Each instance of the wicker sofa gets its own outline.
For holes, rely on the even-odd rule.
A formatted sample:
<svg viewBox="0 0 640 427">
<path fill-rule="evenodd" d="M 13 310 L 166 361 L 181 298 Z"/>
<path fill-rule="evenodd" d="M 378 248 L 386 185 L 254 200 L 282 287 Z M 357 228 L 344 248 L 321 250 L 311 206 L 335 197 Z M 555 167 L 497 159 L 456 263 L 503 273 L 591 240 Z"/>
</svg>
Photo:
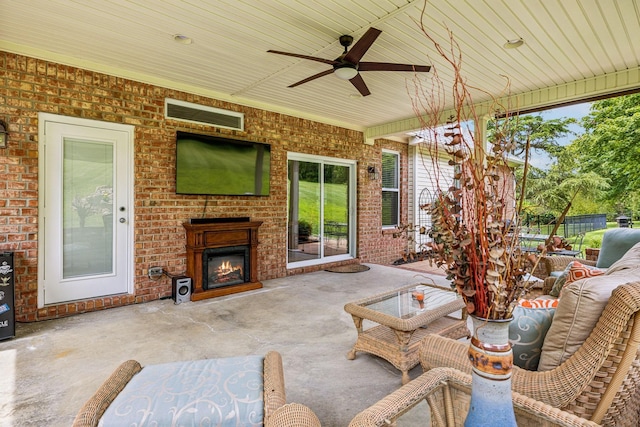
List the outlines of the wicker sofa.
<svg viewBox="0 0 640 427">
<path fill-rule="evenodd" d="M 640 322 L 638 316 L 640 309 L 640 242 L 629 250 L 622 258 L 608 268 L 604 275 L 578 280 L 564 288 L 556 313 L 542 346 L 541 366 L 549 343 L 559 343 L 564 353 L 555 366 L 545 366 L 543 371 L 530 371 L 514 367 L 512 382 L 513 390 L 541 402 L 591 421 L 608 426 L 640 426 Z M 422 343 L 423 349 L 421 361 L 424 370 L 440 367 L 451 367 L 470 374 L 471 368 L 467 358 L 468 344 L 436 336 L 428 336 Z M 571 333 L 576 331 L 585 333 L 584 338 L 573 339 L 553 327 L 561 328 L 567 325 Z M 585 310 L 590 310 L 594 326 L 585 327 Z M 577 348 L 566 351 L 572 345 Z"/>
<path fill-rule="evenodd" d="M 263 358 L 256 356 L 183 362 L 143 367 L 136 361 L 130 360 L 121 364 L 84 405 L 75 418 L 73 427 L 92 427 L 100 425 L 202 425 L 258 425 L 284 427 L 320 426 L 320 421 L 308 407 L 295 403 L 286 404 L 282 360 L 279 353 L 271 350 Z"/>
</svg>

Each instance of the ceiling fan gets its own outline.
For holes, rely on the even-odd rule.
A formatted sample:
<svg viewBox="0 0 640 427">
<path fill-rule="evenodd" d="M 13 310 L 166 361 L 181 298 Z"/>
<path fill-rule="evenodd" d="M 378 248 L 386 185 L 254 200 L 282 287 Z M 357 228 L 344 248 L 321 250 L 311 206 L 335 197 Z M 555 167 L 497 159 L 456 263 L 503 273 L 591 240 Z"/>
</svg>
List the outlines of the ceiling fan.
<svg viewBox="0 0 640 427">
<path fill-rule="evenodd" d="M 369 28 L 365 34 L 356 42 L 350 50 L 347 48 L 353 43 L 353 37 L 349 35 L 344 35 L 340 36 L 339 41 L 344 48 L 344 52 L 336 59 L 332 60 L 299 54 L 270 50 L 267 52 L 283 55 L 295 57 L 324 63 L 332 66 L 332 68 L 309 77 L 293 84 L 287 87 L 295 87 L 316 79 L 333 73 L 339 78 L 345 80 L 349 80 L 362 96 L 368 96 L 370 92 L 360 74 L 361 71 L 396 71 L 419 72 L 429 72 L 431 66 L 377 62 L 360 62 L 360 60 L 378 37 L 383 32 L 375 28 Z"/>
</svg>

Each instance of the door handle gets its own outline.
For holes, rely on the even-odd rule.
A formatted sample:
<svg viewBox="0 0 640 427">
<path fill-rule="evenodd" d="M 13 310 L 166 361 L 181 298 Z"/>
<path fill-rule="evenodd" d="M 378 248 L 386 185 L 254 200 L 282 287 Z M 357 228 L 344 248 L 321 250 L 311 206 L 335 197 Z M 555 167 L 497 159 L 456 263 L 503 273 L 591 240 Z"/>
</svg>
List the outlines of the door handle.
<svg viewBox="0 0 640 427">
<path fill-rule="evenodd" d="M 126 221 L 126 219 L 124 218 L 120 218 L 119 221 L 121 223 L 125 223 Z"/>
</svg>

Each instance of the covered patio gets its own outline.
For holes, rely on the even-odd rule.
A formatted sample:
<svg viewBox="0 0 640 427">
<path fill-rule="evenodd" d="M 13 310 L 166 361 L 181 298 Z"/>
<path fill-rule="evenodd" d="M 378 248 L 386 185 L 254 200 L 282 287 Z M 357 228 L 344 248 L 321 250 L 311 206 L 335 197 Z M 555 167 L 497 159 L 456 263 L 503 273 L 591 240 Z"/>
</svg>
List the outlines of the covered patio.
<svg viewBox="0 0 640 427">
<path fill-rule="evenodd" d="M 0 175 L 8 177 L 0 193 L 5 221 L 0 232 L 0 251 L 15 252 L 17 337 L 0 343 L 0 419 L 12 425 L 69 426 L 79 408 L 121 361 L 134 358 L 144 365 L 279 351 L 283 358 L 288 401 L 308 405 L 326 426 L 346 426 L 355 415 L 401 386 L 400 373 L 388 362 L 364 353 L 349 361 L 346 356 L 356 340 L 356 330 L 345 303 L 411 283 L 432 280 L 446 288 L 450 284 L 436 271 L 409 264 L 401 268 L 389 266 L 405 248 L 393 235 L 396 226 L 414 221 L 418 211 L 417 163 L 421 160 L 414 136 L 421 124 L 414 97 L 421 83 L 428 87 L 435 72 L 445 85 L 452 85 L 453 74 L 419 26 L 420 21 L 439 43 L 459 43 L 478 115 L 478 135 L 482 137 L 497 98 L 511 113 L 525 113 L 640 91 L 640 12 L 636 1 L 618 0 L 606 5 L 595 0 L 521 0 L 509 2 L 448 0 L 359 0 L 351 2 L 279 1 L 156 2 L 152 0 L 56 1 L 11 2 L 0 16 L 0 119 L 8 130 L 6 148 L 0 150 Z M 117 292 L 97 290 L 88 297 L 64 296 L 47 301 L 45 270 L 59 250 L 45 245 L 45 231 L 64 227 L 64 221 L 45 228 L 45 200 L 57 200 L 56 185 L 45 186 L 45 148 L 54 146 L 42 126 L 41 114 L 130 128 L 125 161 L 114 176 L 126 177 L 118 211 L 127 213 L 111 224 L 125 230 L 127 244 L 116 251 L 126 273 Z M 194 218 L 235 218 L 248 216 L 261 223 L 257 273 L 264 288 L 180 305 L 173 304 L 171 277 L 186 274 L 184 223 Z M 184 130 L 268 144 L 272 150 L 269 196 L 182 195 L 175 192 L 176 132 Z M 297 157 L 312 165 L 336 161 L 348 170 L 350 196 L 344 203 L 349 222 L 348 231 L 326 232 L 327 248 L 314 242 L 300 249 L 289 227 L 288 162 Z M 335 58 L 342 53 L 341 35 L 362 39 L 374 27 L 382 32 L 362 60 L 431 66 L 431 73 L 363 73 L 366 84 L 329 75 Z M 246 118 L 240 127 L 228 127 L 217 122 L 191 122 L 167 115 L 167 103 L 172 100 Z M 382 223 L 383 183 L 379 176 L 384 153 L 397 156 L 397 224 Z M 332 265 L 365 263 L 371 270 L 352 274 L 323 271 Z M 422 425 L 422 408 L 401 418 L 399 426 Z M 440 99 L 443 121 L 453 110 L 448 94 Z M 291 57 L 270 54 L 270 49 L 297 53 Z M 157 278 L 148 273 L 157 268 L 166 273 Z M 409 374 L 415 379 L 422 371 L 416 366 Z"/>
</svg>

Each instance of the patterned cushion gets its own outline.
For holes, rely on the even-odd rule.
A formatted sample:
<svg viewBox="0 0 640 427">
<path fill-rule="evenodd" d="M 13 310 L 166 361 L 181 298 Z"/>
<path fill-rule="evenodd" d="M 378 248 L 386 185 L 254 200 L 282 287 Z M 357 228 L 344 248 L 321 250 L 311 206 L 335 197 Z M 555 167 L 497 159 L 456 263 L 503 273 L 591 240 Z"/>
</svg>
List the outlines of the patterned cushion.
<svg viewBox="0 0 640 427">
<path fill-rule="evenodd" d="M 523 299 L 518 300 L 518 305 L 525 308 L 556 308 L 558 304 L 558 299 L 535 299 L 531 300 Z"/>
<path fill-rule="evenodd" d="M 514 310 L 513 314 L 514 318 L 509 327 L 509 340 L 512 345 L 514 364 L 524 369 L 536 371 L 538 366 L 542 345 L 555 313 L 555 307 L 557 304 L 557 300 L 521 300 Z"/>
<path fill-rule="evenodd" d="M 569 271 L 567 277 L 565 284 L 566 285 L 581 279 L 592 277 L 604 274 L 605 270 L 600 269 L 596 267 L 588 266 L 576 261 L 575 261 Z"/>
<path fill-rule="evenodd" d="M 604 273 L 606 270 L 596 267 L 583 264 L 577 261 L 571 261 L 566 267 L 562 273 L 556 279 L 549 295 L 555 297 L 559 297 L 562 289 L 566 284 L 573 282 L 582 278 L 596 276 Z M 569 282 L 568 279 L 571 272 L 574 268 L 575 265 L 575 269 Z"/>
<path fill-rule="evenodd" d="M 260 356 L 211 359 L 146 366 L 137 374 L 131 380 L 108 407 L 100 421 L 100 426 L 138 426 L 147 425 L 170 426 L 203 425 L 228 426 L 262 426 L 264 413 L 263 396 L 263 372 L 264 358 Z"/>
<path fill-rule="evenodd" d="M 567 275 L 566 280 L 560 291 L 558 298 L 561 298 L 563 289 L 570 284 L 579 280 L 586 279 L 592 277 L 599 276 L 604 274 L 606 270 L 595 267 L 585 265 L 576 261 L 574 261 Z"/>
</svg>

